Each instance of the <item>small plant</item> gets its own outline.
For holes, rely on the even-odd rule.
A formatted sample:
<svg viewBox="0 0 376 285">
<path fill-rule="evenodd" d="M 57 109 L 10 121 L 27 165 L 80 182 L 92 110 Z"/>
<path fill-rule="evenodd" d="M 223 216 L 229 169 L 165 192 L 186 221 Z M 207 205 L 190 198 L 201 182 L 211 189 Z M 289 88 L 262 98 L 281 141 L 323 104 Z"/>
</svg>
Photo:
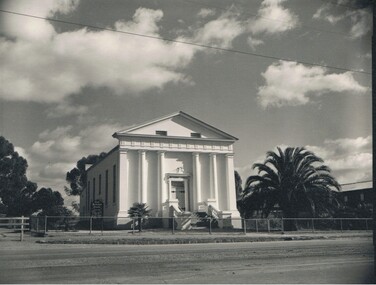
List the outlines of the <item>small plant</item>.
<svg viewBox="0 0 376 285">
<path fill-rule="evenodd" d="M 131 218 L 137 218 L 138 224 L 138 228 L 141 233 L 142 230 L 142 224 L 145 218 L 146 220 L 150 215 L 151 211 L 146 204 L 147 203 L 141 203 L 135 202 L 132 207 L 128 210 L 128 213 Z"/>
</svg>

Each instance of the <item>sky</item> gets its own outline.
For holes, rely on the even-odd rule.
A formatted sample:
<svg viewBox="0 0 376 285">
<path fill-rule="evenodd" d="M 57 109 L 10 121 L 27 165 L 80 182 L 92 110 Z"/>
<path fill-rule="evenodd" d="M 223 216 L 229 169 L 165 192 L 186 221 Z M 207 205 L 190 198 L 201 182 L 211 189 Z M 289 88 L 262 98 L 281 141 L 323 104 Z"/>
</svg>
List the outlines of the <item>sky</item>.
<svg viewBox="0 0 376 285">
<path fill-rule="evenodd" d="M 28 178 L 42 187 L 49 187 L 64 193 L 65 175 L 81 157 L 109 150 L 118 143 L 111 135 L 116 131 L 181 110 L 238 138 L 235 147 L 235 167 L 244 181 L 253 173 L 252 164 L 264 160 L 266 152 L 280 146 L 303 146 L 320 156 L 330 168 L 340 184 L 372 180 L 371 63 L 372 11 L 367 1 L 333 0 L 253 0 L 150 0 L 146 1 L 64 0 L 2 0 L 0 14 L 0 134 L 10 141 L 28 162 Z M 49 21 L 44 18 L 53 19 L 64 22 Z"/>
</svg>

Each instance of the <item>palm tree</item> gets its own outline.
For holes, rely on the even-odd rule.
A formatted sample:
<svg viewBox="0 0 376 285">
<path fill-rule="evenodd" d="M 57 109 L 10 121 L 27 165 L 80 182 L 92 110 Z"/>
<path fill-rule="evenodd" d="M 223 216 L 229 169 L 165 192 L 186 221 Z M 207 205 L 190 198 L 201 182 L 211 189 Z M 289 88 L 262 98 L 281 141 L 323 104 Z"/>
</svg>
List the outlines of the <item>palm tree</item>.
<svg viewBox="0 0 376 285">
<path fill-rule="evenodd" d="M 313 218 L 320 214 L 326 213 L 328 214 L 336 203 L 335 195 L 333 189 L 340 191 L 340 186 L 336 180 L 331 176 L 329 167 L 322 165 L 323 160 L 311 152 L 302 147 L 288 147 L 284 151 L 278 147 L 276 152 L 268 151 L 264 163 L 255 163 L 252 169 L 258 169 L 258 175 L 253 175 L 248 177 L 243 194 L 241 206 L 243 215 L 246 219 L 257 213 L 261 213 L 262 217 L 267 217 L 273 209 L 277 207 L 281 210 L 284 218 L 296 218 L 300 212 L 309 210 Z M 293 229 L 293 225 L 287 223 L 285 228 L 286 230 Z"/>
<path fill-rule="evenodd" d="M 141 233 L 142 230 L 142 225 L 143 219 L 148 218 L 150 215 L 151 211 L 146 204 L 147 203 L 141 203 L 135 202 L 132 207 L 128 210 L 128 213 L 131 218 L 137 218 L 138 222 L 138 228 Z"/>
</svg>

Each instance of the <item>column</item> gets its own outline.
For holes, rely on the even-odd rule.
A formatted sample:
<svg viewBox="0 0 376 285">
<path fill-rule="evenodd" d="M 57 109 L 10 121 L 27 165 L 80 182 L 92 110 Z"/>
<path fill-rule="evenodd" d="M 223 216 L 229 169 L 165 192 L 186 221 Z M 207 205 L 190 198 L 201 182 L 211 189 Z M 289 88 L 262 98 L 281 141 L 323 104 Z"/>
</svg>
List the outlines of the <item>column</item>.
<svg viewBox="0 0 376 285">
<path fill-rule="evenodd" d="M 164 168 L 165 152 L 161 151 L 158 151 L 158 197 L 158 211 L 161 211 L 162 209 L 162 204 L 166 202 L 167 196 L 166 194 L 164 177 L 165 173 Z"/>
<path fill-rule="evenodd" d="M 129 204 L 128 197 L 128 178 L 129 164 L 127 154 L 127 150 L 120 149 L 119 152 L 119 158 L 117 166 L 117 176 L 116 174 L 117 179 L 116 184 L 118 189 L 116 194 L 117 198 L 117 202 L 119 207 L 119 217 L 127 217 L 128 215 L 128 210 L 130 206 Z"/>
<path fill-rule="evenodd" d="M 199 159 L 199 153 L 193 153 L 193 170 L 194 190 L 194 200 L 193 198 L 194 205 L 194 209 L 198 209 L 198 203 L 201 202 L 201 167 Z"/>
<path fill-rule="evenodd" d="M 231 154 L 226 154 L 225 157 L 226 174 L 227 202 L 227 210 L 233 211 L 237 211 L 236 204 L 236 196 L 235 187 L 234 166 L 234 156 L 231 152 Z"/>
<path fill-rule="evenodd" d="M 146 151 L 142 150 L 139 150 L 139 174 L 138 172 L 139 180 L 139 186 L 138 197 L 140 202 L 143 203 L 147 203 L 147 195 L 146 174 L 147 176 L 146 169 Z"/>
<path fill-rule="evenodd" d="M 210 198 L 215 200 L 218 205 L 218 184 L 217 165 L 217 156 L 215 153 L 211 153 L 209 154 L 210 158 Z"/>
</svg>

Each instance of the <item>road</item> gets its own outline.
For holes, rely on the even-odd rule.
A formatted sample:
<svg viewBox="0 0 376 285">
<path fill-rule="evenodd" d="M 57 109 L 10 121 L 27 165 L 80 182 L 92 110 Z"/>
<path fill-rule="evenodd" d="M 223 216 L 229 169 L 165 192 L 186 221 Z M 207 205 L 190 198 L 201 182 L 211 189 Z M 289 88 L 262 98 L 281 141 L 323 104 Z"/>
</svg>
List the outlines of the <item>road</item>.
<svg viewBox="0 0 376 285">
<path fill-rule="evenodd" d="M 0 242 L 0 283 L 7 283 L 373 283 L 373 248 L 371 239 L 363 238 L 353 239 L 269 242 L 208 244 L 158 245 L 64 245 L 35 244 L 14 246 L 3 246 Z"/>
</svg>

